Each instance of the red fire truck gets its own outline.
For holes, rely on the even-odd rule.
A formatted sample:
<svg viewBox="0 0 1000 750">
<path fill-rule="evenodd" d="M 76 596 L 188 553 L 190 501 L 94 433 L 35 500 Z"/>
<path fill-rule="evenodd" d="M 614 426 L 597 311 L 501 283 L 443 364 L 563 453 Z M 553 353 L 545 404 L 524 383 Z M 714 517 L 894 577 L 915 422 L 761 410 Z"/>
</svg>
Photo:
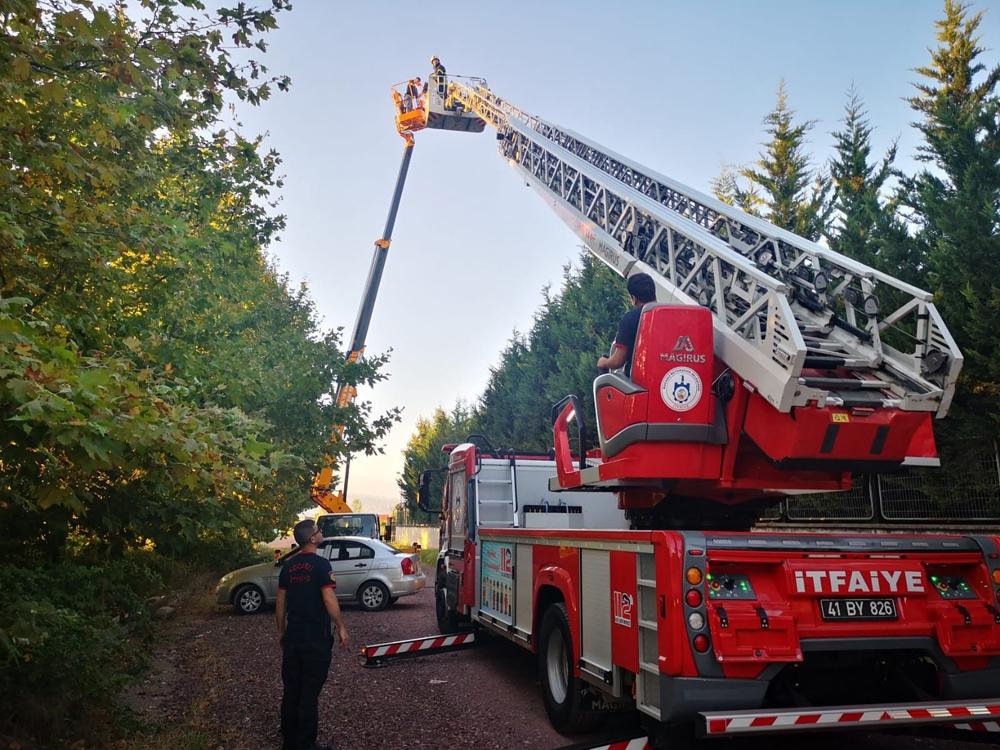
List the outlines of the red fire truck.
<svg viewBox="0 0 1000 750">
<path fill-rule="evenodd" d="M 991 535 L 762 533 L 750 530 L 760 510 L 789 493 L 848 490 L 852 473 L 937 463 L 932 422 L 947 411 L 963 359 L 927 293 L 713 199 L 500 99 L 481 79 L 446 79 L 397 121 L 404 135 L 425 127 L 473 131 L 495 127 L 501 155 L 550 204 L 595 255 L 625 277 L 641 270 L 653 276 L 659 301 L 643 307 L 629 374 L 601 373 L 592 384 L 599 449 L 588 451 L 580 399 L 570 395 L 553 408 L 553 457 L 497 451 L 478 439 L 450 448 L 442 502 L 436 609 L 443 636 L 368 647 L 370 659 L 468 642 L 470 630 L 487 630 L 537 653 L 547 713 L 563 733 L 591 727 L 611 710 L 637 710 L 653 732 L 692 725 L 708 737 L 805 729 L 866 728 L 935 723 L 1000 730 L 1000 538 Z M 429 507 L 426 474 L 420 502 Z"/>
</svg>

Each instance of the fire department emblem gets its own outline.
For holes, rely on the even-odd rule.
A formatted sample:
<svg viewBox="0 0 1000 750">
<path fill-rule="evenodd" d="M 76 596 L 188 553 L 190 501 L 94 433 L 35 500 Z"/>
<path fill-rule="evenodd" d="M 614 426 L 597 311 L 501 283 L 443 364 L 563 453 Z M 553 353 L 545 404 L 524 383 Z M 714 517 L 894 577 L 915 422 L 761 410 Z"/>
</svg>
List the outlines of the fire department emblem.
<svg viewBox="0 0 1000 750">
<path fill-rule="evenodd" d="M 614 591 L 614 619 L 615 623 L 622 626 L 631 628 L 632 624 L 632 612 L 634 604 L 634 596 L 626 592 Z"/>
<path fill-rule="evenodd" d="M 701 379 L 697 372 L 688 367 L 676 367 L 667 372 L 661 383 L 660 389 L 661 397 L 668 408 L 680 412 L 685 412 L 695 407 L 701 399 L 703 388 Z"/>
</svg>

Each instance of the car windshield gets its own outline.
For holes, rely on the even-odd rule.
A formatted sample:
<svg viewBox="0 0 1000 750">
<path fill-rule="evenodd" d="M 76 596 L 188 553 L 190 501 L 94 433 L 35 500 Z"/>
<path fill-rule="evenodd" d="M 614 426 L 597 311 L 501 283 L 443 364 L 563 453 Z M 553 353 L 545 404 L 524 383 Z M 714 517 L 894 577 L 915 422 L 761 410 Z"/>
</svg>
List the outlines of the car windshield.
<svg viewBox="0 0 1000 750">
<path fill-rule="evenodd" d="M 325 537 L 346 536 L 359 536 L 373 539 L 377 537 L 376 524 L 378 519 L 372 514 L 340 514 L 334 515 L 320 516 L 318 520 L 320 529 Z"/>
</svg>

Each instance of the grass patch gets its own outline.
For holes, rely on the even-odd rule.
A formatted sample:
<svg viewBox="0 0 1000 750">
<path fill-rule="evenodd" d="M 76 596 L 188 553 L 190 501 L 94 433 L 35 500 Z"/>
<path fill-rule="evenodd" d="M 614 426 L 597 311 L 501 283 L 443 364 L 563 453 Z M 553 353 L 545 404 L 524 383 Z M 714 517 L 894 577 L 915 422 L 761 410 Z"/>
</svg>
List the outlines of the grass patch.
<svg viewBox="0 0 1000 750">
<path fill-rule="evenodd" d="M 112 737 L 120 737 L 129 722 L 128 712 L 110 700 L 147 666 L 148 647 L 157 633 L 152 611 L 164 603 L 161 596 L 182 588 L 200 572 L 193 565 L 173 561 L 148 551 L 131 553 L 119 560 L 96 562 L 70 558 L 57 563 L 36 560 L 0 564 L 0 589 L 3 593 L 0 621 L 0 735 L 23 739 L 26 747 L 66 747 L 76 742 L 104 744 Z M 166 744 L 162 747 L 199 748 L 197 733 L 188 732 L 189 744 Z M 136 748 L 160 746 L 136 744 Z"/>
</svg>

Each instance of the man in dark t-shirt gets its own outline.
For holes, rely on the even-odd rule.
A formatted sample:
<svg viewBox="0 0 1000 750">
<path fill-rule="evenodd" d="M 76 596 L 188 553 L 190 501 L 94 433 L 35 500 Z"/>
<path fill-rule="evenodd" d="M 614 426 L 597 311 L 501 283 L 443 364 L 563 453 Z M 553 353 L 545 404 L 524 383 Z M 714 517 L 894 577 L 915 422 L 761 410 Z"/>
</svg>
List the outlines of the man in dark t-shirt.
<svg viewBox="0 0 1000 750">
<path fill-rule="evenodd" d="M 655 285 L 651 276 L 640 272 L 628 278 L 627 287 L 633 307 L 624 315 L 619 324 L 612 352 L 606 357 L 600 357 L 597 363 L 598 368 L 616 370 L 624 366 L 624 376 L 630 377 L 632 359 L 642 308 L 645 304 L 656 301 Z"/>
<path fill-rule="evenodd" d="M 335 623 L 341 646 L 346 648 L 349 638 L 335 594 L 336 582 L 329 562 L 315 552 L 322 535 L 313 519 L 297 523 L 293 533 L 301 551 L 286 561 L 279 575 L 276 614 L 279 637 L 283 652 L 282 667 L 283 694 L 281 708 L 281 726 L 284 750 L 329 750 L 327 745 L 317 745 L 318 723 L 318 698 L 329 671 L 333 638 L 331 630 L 331 620 Z"/>
</svg>

